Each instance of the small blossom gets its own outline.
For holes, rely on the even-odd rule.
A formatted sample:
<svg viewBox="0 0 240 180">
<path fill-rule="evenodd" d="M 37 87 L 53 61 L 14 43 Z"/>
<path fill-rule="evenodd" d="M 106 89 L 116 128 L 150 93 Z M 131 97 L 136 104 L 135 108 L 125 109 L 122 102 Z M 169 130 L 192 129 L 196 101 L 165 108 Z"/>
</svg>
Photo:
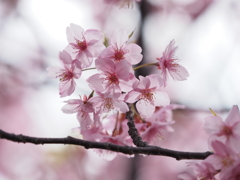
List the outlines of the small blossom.
<svg viewBox="0 0 240 180">
<path fill-rule="evenodd" d="M 104 50 L 100 55 L 99 59 L 105 58 L 110 59 L 115 62 L 117 63 L 124 60 L 133 65 L 137 64 L 141 61 L 143 56 L 142 57 L 141 51 L 142 51 L 141 47 L 136 44 L 132 43 L 129 44 L 127 43 L 129 38 L 126 31 L 123 29 L 116 29 L 113 33 L 111 39 L 111 45 Z"/>
<path fill-rule="evenodd" d="M 210 134 L 210 140 L 218 140 L 229 146 L 235 150 L 237 153 L 240 149 L 240 145 L 239 141 L 240 137 L 240 115 L 239 111 L 238 106 L 234 105 L 229 113 L 229 114 L 225 121 L 223 121 L 221 117 L 217 116 L 211 116 L 206 118 L 205 121 L 204 128 L 207 133 Z"/>
<path fill-rule="evenodd" d="M 80 78 L 82 71 L 81 64 L 82 63 L 76 60 L 72 60 L 70 55 L 65 51 L 63 51 L 59 53 L 60 64 L 61 62 L 62 67 L 49 67 L 47 68 L 48 74 L 49 77 L 54 78 L 58 78 L 60 79 L 59 92 L 60 90 L 59 94 L 63 97 L 71 95 L 74 92 L 76 84 L 74 80 Z"/>
<path fill-rule="evenodd" d="M 82 62 L 82 67 L 85 68 L 91 66 L 93 59 L 93 57 L 97 57 L 105 48 L 105 47 L 102 40 L 103 38 L 102 32 L 99 30 L 92 29 L 84 31 L 81 27 L 75 24 L 70 24 L 70 27 L 67 27 L 67 37 L 69 44 L 66 49 L 66 50 L 70 52 L 72 56 Z"/>
<path fill-rule="evenodd" d="M 120 92 L 125 91 L 125 92 L 131 89 L 131 82 L 134 77 L 133 71 L 131 67 L 127 62 L 123 62 L 123 61 L 116 64 L 112 61 L 107 59 L 97 59 L 95 63 L 98 70 L 102 71 L 102 73 L 98 73 L 88 78 L 87 81 L 89 85 L 94 91 L 103 92 L 119 93 Z"/>
<path fill-rule="evenodd" d="M 71 99 L 63 102 L 68 103 L 62 107 L 62 111 L 65 113 L 70 113 L 68 114 L 77 113 L 77 117 L 80 124 L 80 126 L 81 130 L 85 130 L 91 127 L 94 123 L 94 121 L 92 117 L 90 117 L 90 112 L 94 117 L 94 110 L 92 104 L 86 96 L 87 95 L 84 95 L 82 100 L 80 96 L 80 99 Z"/>
<path fill-rule="evenodd" d="M 178 81 L 186 80 L 186 79 L 189 75 L 187 70 L 176 62 L 179 59 L 176 59 L 173 57 L 177 47 L 174 47 L 174 45 L 175 41 L 173 39 L 166 48 L 164 52 L 163 51 L 163 55 L 161 58 L 157 58 L 158 62 L 158 67 L 161 71 L 161 75 L 163 79 L 164 83 L 164 86 L 166 86 L 167 79 L 168 75 L 168 73 L 171 75 L 174 80 L 180 80 Z"/>
<path fill-rule="evenodd" d="M 123 101 L 124 99 L 124 95 L 120 93 L 115 93 L 113 94 L 109 93 L 105 93 L 95 92 L 99 95 L 94 97 L 93 97 L 89 100 L 93 103 L 93 107 L 97 110 L 97 113 L 107 113 L 111 111 L 112 110 L 117 110 L 123 113 L 127 112 L 129 110 L 127 104 Z"/>
<path fill-rule="evenodd" d="M 171 125 L 175 122 L 174 121 L 170 122 L 159 122 L 155 121 L 149 122 L 149 121 L 144 125 L 147 127 L 143 128 L 142 126 L 140 134 L 143 140 L 148 142 L 150 144 L 156 145 L 165 138 L 167 134 L 174 131 L 172 127 L 169 125 Z M 143 130 L 144 128 L 144 132 Z"/>
<path fill-rule="evenodd" d="M 196 176 L 201 180 L 216 180 L 216 178 L 214 176 L 218 173 L 217 170 L 215 170 L 211 163 L 204 161 L 200 162 L 202 163 L 188 162 L 187 164 L 191 167 L 193 168 L 196 173 Z"/>
<path fill-rule="evenodd" d="M 147 118 L 151 117 L 155 110 L 156 105 L 157 106 L 164 106 L 168 105 L 170 101 L 168 96 L 167 93 L 161 91 L 160 88 L 162 85 L 162 80 L 154 75 L 150 75 L 146 77 L 140 76 L 139 77 L 140 80 L 136 80 L 133 84 L 132 86 L 133 90 L 128 93 L 125 98 L 125 101 L 129 103 L 133 103 L 137 101 L 136 106 L 137 109 L 142 118 Z"/>
</svg>

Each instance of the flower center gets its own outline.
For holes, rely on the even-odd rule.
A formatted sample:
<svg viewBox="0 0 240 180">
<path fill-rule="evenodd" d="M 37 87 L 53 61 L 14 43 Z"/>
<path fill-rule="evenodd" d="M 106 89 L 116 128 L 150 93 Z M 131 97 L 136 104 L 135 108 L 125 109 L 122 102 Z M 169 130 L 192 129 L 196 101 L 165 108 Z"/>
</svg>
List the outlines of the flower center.
<svg viewBox="0 0 240 180">
<path fill-rule="evenodd" d="M 108 112 L 113 109 L 114 109 L 113 102 L 112 103 L 112 98 L 107 98 L 104 100 L 103 109 L 103 110 Z"/>
<path fill-rule="evenodd" d="M 227 136 L 232 135 L 232 131 L 231 128 L 227 127 L 229 126 L 224 126 L 222 130 L 223 134 Z"/>
<path fill-rule="evenodd" d="M 81 51 L 85 51 L 83 50 L 87 49 L 87 44 L 85 39 L 82 40 L 82 41 L 78 39 L 75 37 L 74 38 L 76 42 L 77 43 L 70 43 L 70 45 L 71 45 L 73 49 L 77 49 Z"/>
<path fill-rule="evenodd" d="M 121 50 L 117 50 L 115 53 L 115 57 L 114 55 L 115 61 L 117 61 L 118 62 L 122 60 L 123 58 L 124 60 L 124 52 Z"/>
<path fill-rule="evenodd" d="M 76 40 L 76 41 L 78 48 L 79 49 L 83 51 L 84 50 L 88 47 L 87 46 L 85 39 L 84 41 Z"/>
<path fill-rule="evenodd" d="M 151 101 L 155 98 L 154 95 L 154 94 L 151 89 L 144 89 L 143 91 L 142 89 L 141 99 L 145 100 L 147 103 L 147 101 Z"/>
<path fill-rule="evenodd" d="M 60 81 L 67 81 L 73 78 L 73 73 L 69 71 L 64 70 L 63 69 L 61 74 L 56 77 L 59 77 L 60 79 Z"/>
<path fill-rule="evenodd" d="M 118 78 L 115 73 L 108 72 L 108 74 L 106 80 L 108 80 L 109 84 L 119 84 L 119 82 Z"/>
</svg>

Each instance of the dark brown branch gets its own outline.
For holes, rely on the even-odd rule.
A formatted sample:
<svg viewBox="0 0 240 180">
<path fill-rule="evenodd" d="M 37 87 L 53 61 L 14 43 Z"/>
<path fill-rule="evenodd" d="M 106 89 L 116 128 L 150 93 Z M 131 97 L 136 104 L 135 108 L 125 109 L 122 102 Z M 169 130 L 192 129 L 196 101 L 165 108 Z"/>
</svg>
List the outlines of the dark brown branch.
<svg viewBox="0 0 240 180">
<path fill-rule="evenodd" d="M 212 154 L 211 152 L 184 152 L 171 150 L 162 148 L 155 146 L 138 147 L 126 146 L 122 146 L 110 143 L 104 143 L 88 141 L 83 140 L 74 138 L 69 136 L 65 138 L 45 138 L 31 137 L 23 135 L 17 135 L 8 133 L 0 129 L 0 139 L 6 139 L 14 142 L 23 143 L 31 143 L 37 145 L 42 144 L 65 144 L 83 146 L 87 149 L 92 148 L 102 149 L 127 154 L 144 154 L 149 155 L 168 156 L 174 158 L 178 160 L 187 159 L 204 159 L 208 157 L 208 156 Z"/>
<path fill-rule="evenodd" d="M 129 110 L 126 114 L 126 118 L 128 121 L 127 126 L 128 124 L 129 129 L 128 133 L 132 139 L 134 144 L 138 147 L 144 147 L 148 146 L 147 142 L 142 141 L 142 138 L 140 137 L 138 132 L 135 126 L 134 119 L 134 114 L 131 109 L 132 108 L 130 103 L 129 105 L 128 103 Z"/>
</svg>

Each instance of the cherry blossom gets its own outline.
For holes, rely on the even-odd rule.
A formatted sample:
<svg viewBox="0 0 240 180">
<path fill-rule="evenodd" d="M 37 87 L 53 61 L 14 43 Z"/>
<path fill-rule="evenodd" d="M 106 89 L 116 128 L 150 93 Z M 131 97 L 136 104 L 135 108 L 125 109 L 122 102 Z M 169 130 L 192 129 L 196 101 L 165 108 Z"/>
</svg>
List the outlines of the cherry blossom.
<svg viewBox="0 0 240 180">
<path fill-rule="evenodd" d="M 240 135 L 240 115 L 238 107 L 235 105 L 234 105 L 229 113 L 229 114 L 225 121 L 223 121 L 221 117 L 217 116 L 211 116 L 206 118 L 205 121 L 204 128 L 207 133 L 211 135 L 210 136 L 209 140 L 218 140 L 222 142 L 228 146 L 232 147 L 234 150 L 238 152 L 240 149 L 240 145 L 239 141 Z"/>
<path fill-rule="evenodd" d="M 71 114 L 73 113 L 77 113 L 77 118 L 80 124 L 80 128 L 83 130 L 85 130 L 91 127 L 91 126 L 94 122 L 93 117 L 90 117 L 90 112 L 93 116 L 94 114 L 94 110 L 92 106 L 92 104 L 86 96 L 85 94 L 81 100 L 81 96 L 80 99 L 71 99 L 63 102 L 68 103 L 62 107 L 62 111 L 65 113 Z"/>
<path fill-rule="evenodd" d="M 142 51 L 141 47 L 136 44 L 132 43 L 128 43 L 129 38 L 127 32 L 123 29 L 117 28 L 113 33 L 111 39 L 111 45 L 106 48 L 101 54 L 99 57 L 100 59 L 105 58 L 110 59 L 117 63 L 118 62 L 125 60 L 131 64 L 133 65 L 137 64 L 141 61 L 143 56 L 142 57 L 141 51 Z"/>
<path fill-rule="evenodd" d="M 188 162 L 187 164 L 191 167 L 193 168 L 196 173 L 197 178 L 199 178 L 201 180 L 216 180 L 216 178 L 214 176 L 218 173 L 217 170 L 215 170 L 211 163 L 204 161 L 200 162 L 202 163 Z"/>
<path fill-rule="evenodd" d="M 142 77 L 144 76 L 139 76 L 140 80 L 136 80 L 133 84 L 132 86 L 133 90 L 128 93 L 125 98 L 125 101 L 129 103 L 133 103 L 137 101 L 136 106 L 137 109 L 142 118 L 147 118 L 151 117 L 155 110 L 156 105 L 157 106 L 164 106 L 168 105 L 170 101 L 168 95 L 164 92 L 160 90 L 160 86 L 161 87 L 163 83 L 161 79 L 154 75 L 148 75 L 150 76 Z"/>
<path fill-rule="evenodd" d="M 222 142 L 216 140 L 211 143 L 211 144 L 213 148 L 214 154 L 209 156 L 206 160 L 206 161 L 211 162 L 211 163 L 217 171 L 218 170 L 222 170 L 222 172 L 227 168 L 232 166 L 236 163 L 239 158 L 238 156 L 231 147 L 229 147 L 223 144 Z"/>
<path fill-rule="evenodd" d="M 80 78 L 82 71 L 81 64 L 82 63 L 76 60 L 72 60 L 70 55 L 65 51 L 63 51 L 59 53 L 60 64 L 61 62 L 62 67 L 49 67 L 47 68 L 48 74 L 49 77 L 54 78 L 58 78 L 60 79 L 59 90 L 60 91 L 59 94 L 63 97 L 71 95 L 74 92 L 76 84 L 74 80 Z"/>
<path fill-rule="evenodd" d="M 174 123 L 174 121 L 170 122 L 159 122 L 155 121 L 149 122 L 149 121 L 143 125 L 145 125 L 145 128 L 142 127 L 141 130 L 145 129 L 143 133 L 142 131 L 140 134 L 143 140 L 151 144 L 157 145 L 159 142 L 160 141 L 164 140 L 164 139 L 169 132 L 173 132 L 174 131 L 172 127 L 170 125 Z"/>
<path fill-rule="evenodd" d="M 154 113 L 151 117 L 146 119 L 146 123 L 143 124 L 139 129 L 140 134 L 144 141 L 146 141 L 150 144 L 154 144 L 155 145 L 160 144 L 158 143 L 166 138 L 169 133 L 174 132 L 174 129 L 170 126 L 176 122 L 172 119 L 172 111 L 173 109 L 182 108 L 180 109 L 184 108 L 184 106 L 173 104 L 172 105 L 168 105 L 165 107 L 160 107 L 156 108 Z"/>
<path fill-rule="evenodd" d="M 131 88 L 131 84 L 135 77 L 133 73 L 133 71 L 131 67 L 128 63 L 123 61 L 116 64 L 112 61 L 108 59 L 98 59 L 95 61 L 96 67 L 99 70 L 103 72 L 101 73 L 97 73 L 90 77 L 86 80 L 89 84 L 90 87 L 95 91 L 116 93 L 124 91 L 129 91 Z"/>
<path fill-rule="evenodd" d="M 72 56 L 82 62 L 82 67 L 85 68 L 91 66 L 93 59 L 93 57 L 97 57 L 105 48 L 105 47 L 103 43 L 103 36 L 101 31 L 99 30 L 91 29 L 84 31 L 83 28 L 75 24 L 70 23 L 70 27 L 67 27 L 67 31 L 66 33 L 69 44 L 66 48 L 66 50 L 70 52 Z"/>
<path fill-rule="evenodd" d="M 98 110 L 97 111 L 96 113 L 100 113 L 101 114 L 102 112 L 106 113 L 112 110 L 117 110 L 123 113 L 127 112 L 129 110 L 127 105 L 124 101 L 124 95 L 120 93 L 113 93 L 115 94 L 107 93 L 103 93 L 97 92 L 98 96 L 93 97 L 90 99 L 93 104 L 93 107 Z"/>
<path fill-rule="evenodd" d="M 168 77 L 168 73 L 171 75 L 174 80 L 183 81 L 181 80 L 186 80 L 189 75 L 188 71 L 182 66 L 180 65 L 175 61 L 179 60 L 173 57 L 177 47 L 174 47 L 175 42 L 173 39 L 166 48 L 164 52 L 163 51 L 163 55 L 161 58 L 157 58 L 158 62 L 158 68 L 159 68 L 161 72 L 160 74 L 162 77 L 164 82 L 164 86 L 166 86 L 166 84 Z"/>
</svg>

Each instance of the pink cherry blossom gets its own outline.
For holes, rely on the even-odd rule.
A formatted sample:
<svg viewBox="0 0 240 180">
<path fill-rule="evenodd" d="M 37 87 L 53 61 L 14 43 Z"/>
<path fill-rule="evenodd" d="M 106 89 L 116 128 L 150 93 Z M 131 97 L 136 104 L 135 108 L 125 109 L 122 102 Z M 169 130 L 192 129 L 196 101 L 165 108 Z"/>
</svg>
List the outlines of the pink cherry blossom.
<svg viewBox="0 0 240 180">
<path fill-rule="evenodd" d="M 188 165 L 193 168 L 196 173 L 197 178 L 199 178 L 201 180 L 216 180 L 216 178 L 214 177 L 218 172 L 219 171 L 215 170 L 211 163 L 204 161 L 200 162 L 202 163 L 188 162 L 187 163 Z"/>
<path fill-rule="evenodd" d="M 62 67 L 49 67 L 47 68 L 48 74 L 49 77 L 54 78 L 60 78 L 59 93 L 61 96 L 62 97 L 68 96 L 72 94 L 74 92 L 76 84 L 74 80 L 80 78 L 82 71 L 81 64 L 82 63 L 76 60 L 72 60 L 70 55 L 65 51 L 63 51 L 59 53 L 60 64 L 61 62 Z"/>
<path fill-rule="evenodd" d="M 172 127 L 170 125 L 174 123 L 174 121 L 170 122 L 159 122 L 155 121 L 149 122 L 145 123 L 145 128 L 142 127 L 141 129 L 143 132 L 140 133 L 142 139 L 150 144 L 154 145 L 158 145 L 159 141 L 163 141 L 167 134 L 174 131 Z M 143 131 L 143 129 L 144 129 L 146 130 Z"/>
<path fill-rule="evenodd" d="M 68 103 L 62 107 L 62 111 L 65 113 L 71 114 L 73 113 L 77 113 L 77 117 L 80 124 L 80 126 L 81 130 L 85 130 L 91 127 L 94 123 L 94 117 L 92 117 L 90 116 L 90 112 L 92 116 L 94 116 L 94 110 L 92 106 L 92 104 L 86 96 L 87 95 L 84 95 L 82 100 L 80 96 L 80 99 L 71 99 L 63 102 Z"/>
<path fill-rule="evenodd" d="M 164 52 L 163 51 L 163 55 L 161 58 L 157 58 L 158 62 L 158 68 L 160 69 L 162 78 L 163 78 L 164 84 L 165 87 L 166 85 L 167 80 L 168 76 L 168 72 L 171 75 L 174 80 L 183 81 L 181 80 L 186 80 L 186 79 L 189 75 L 188 71 L 182 66 L 180 65 L 175 61 L 179 60 L 173 57 L 177 47 L 174 47 L 174 45 L 175 41 L 173 39 L 166 48 Z"/>
<path fill-rule="evenodd" d="M 167 136 L 169 133 L 174 132 L 174 130 L 171 125 L 175 123 L 175 122 L 172 118 L 172 110 L 174 109 L 181 108 L 181 109 L 185 107 L 180 105 L 174 104 L 171 105 L 168 105 L 165 107 L 156 108 L 155 112 L 154 113 L 151 117 L 146 119 L 146 123 L 145 123 L 141 126 L 139 130 L 140 134 L 144 141 L 146 141 L 150 144 L 158 145 L 160 141 L 164 140 Z"/>
<path fill-rule="evenodd" d="M 88 82 L 90 87 L 95 91 L 102 92 L 108 92 L 115 93 L 124 91 L 125 92 L 130 90 L 131 88 L 131 83 L 132 81 L 135 77 L 133 73 L 132 67 L 126 62 L 123 61 L 116 64 L 112 61 L 108 59 L 97 59 L 95 63 L 98 70 L 102 71 L 102 73 L 99 73 L 95 74 L 87 79 L 87 83 Z"/>
<path fill-rule="evenodd" d="M 207 133 L 210 134 L 210 139 L 208 140 L 218 140 L 229 146 L 238 152 L 240 149 L 240 145 L 239 141 L 240 137 L 240 115 L 239 111 L 238 106 L 234 105 L 229 113 L 229 114 L 225 121 L 223 121 L 221 117 L 217 116 L 211 116 L 206 118 L 205 121 L 204 128 Z"/>
<path fill-rule="evenodd" d="M 97 92 L 98 96 L 93 97 L 89 100 L 93 103 L 93 107 L 97 110 L 97 113 L 106 113 L 112 110 L 117 110 L 123 113 L 127 112 L 129 110 L 127 105 L 124 101 L 124 95 L 120 93 L 113 93 L 115 94 L 109 93 L 103 93 Z"/>
<path fill-rule="evenodd" d="M 88 67 L 92 64 L 93 58 L 93 57 L 97 57 L 105 48 L 105 47 L 103 43 L 103 35 L 101 31 L 99 30 L 91 29 L 84 31 L 83 28 L 75 24 L 70 24 L 70 27 L 67 27 L 67 37 L 69 44 L 66 48 L 66 50 L 70 52 L 72 56 L 82 62 L 82 67 L 84 68 Z"/>
<path fill-rule="evenodd" d="M 228 168 L 232 166 L 237 162 L 239 158 L 238 156 L 231 147 L 229 147 L 223 144 L 222 142 L 216 140 L 211 143 L 211 144 L 213 148 L 214 154 L 211 155 L 205 160 L 211 163 L 216 170 L 221 170 L 222 172 L 227 168 Z"/>
<path fill-rule="evenodd" d="M 144 76 L 139 76 L 140 80 L 136 80 L 133 84 L 132 86 L 133 90 L 128 93 L 125 98 L 125 101 L 129 103 L 133 103 L 137 101 L 136 106 L 137 109 L 142 118 L 147 118 L 151 117 L 155 110 L 156 105 L 157 106 L 164 106 L 168 105 L 170 101 L 168 95 L 164 92 L 160 90 L 160 88 L 163 84 L 162 80 L 158 77 L 154 75 L 148 75 L 150 76 L 142 77 Z"/>
<path fill-rule="evenodd" d="M 237 163 L 236 163 L 232 166 L 225 169 L 226 170 L 219 172 L 221 173 L 220 176 L 222 180 L 239 180 L 240 178 L 240 158 L 239 158 Z"/>
<path fill-rule="evenodd" d="M 141 47 L 136 44 L 132 43 L 127 43 L 129 39 L 127 32 L 123 29 L 119 29 L 118 27 L 113 33 L 111 39 L 111 45 L 106 48 L 100 55 L 99 59 L 105 58 L 110 59 L 117 63 L 118 62 L 125 60 L 131 64 L 133 65 L 137 64 L 141 61 L 143 56 L 142 57 L 141 51 L 142 51 Z"/>
</svg>

